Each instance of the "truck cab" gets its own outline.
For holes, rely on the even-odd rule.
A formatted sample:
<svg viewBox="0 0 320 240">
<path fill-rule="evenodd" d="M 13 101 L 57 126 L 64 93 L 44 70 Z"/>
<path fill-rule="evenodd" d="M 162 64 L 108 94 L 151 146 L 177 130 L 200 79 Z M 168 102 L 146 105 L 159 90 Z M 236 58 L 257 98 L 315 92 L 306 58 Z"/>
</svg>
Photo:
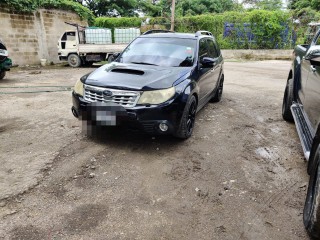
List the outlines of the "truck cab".
<svg viewBox="0 0 320 240">
<path fill-rule="evenodd" d="M 69 53 L 74 52 L 76 53 L 77 51 L 76 47 L 79 41 L 76 31 L 66 31 L 61 37 L 58 43 L 59 52 L 58 53 L 60 60 L 64 60 L 63 59 L 64 56 L 68 56 Z"/>
</svg>

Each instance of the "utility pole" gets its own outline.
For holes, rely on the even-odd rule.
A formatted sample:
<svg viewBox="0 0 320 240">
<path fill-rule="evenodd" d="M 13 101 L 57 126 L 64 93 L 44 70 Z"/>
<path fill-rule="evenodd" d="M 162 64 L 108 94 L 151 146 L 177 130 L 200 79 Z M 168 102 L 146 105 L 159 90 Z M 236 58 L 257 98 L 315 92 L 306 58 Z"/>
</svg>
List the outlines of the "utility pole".
<svg viewBox="0 0 320 240">
<path fill-rule="evenodd" d="M 175 0 L 172 0 L 171 13 L 171 26 L 170 30 L 173 31 L 174 31 L 174 27 L 175 15 Z"/>
</svg>

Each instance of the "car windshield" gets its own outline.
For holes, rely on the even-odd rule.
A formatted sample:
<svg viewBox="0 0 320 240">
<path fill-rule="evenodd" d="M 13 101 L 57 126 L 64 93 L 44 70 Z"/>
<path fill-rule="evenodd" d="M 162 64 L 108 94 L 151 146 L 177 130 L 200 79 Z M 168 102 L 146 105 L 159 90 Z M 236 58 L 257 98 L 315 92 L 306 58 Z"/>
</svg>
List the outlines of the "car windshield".
<svg viewBox="0 0 320 240">
<path fill-rule="evenodd" d="M 173 38 L 138 38 L 128 46 L 126 50 L 121 54 L 120 62 L 125 63 L 141 64 L 150 65 L 162 66 L 175 67 L 193 66 L 195 52 L 196 40 L 191 39 Z"/>
</svg>

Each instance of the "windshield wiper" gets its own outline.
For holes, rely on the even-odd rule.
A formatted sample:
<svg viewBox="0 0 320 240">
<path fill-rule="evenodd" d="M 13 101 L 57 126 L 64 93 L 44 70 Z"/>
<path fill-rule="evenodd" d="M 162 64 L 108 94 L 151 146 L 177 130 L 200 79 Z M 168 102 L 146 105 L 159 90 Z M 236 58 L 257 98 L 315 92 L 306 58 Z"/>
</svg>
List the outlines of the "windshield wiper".
<svg viewBox="0 0 320 240">
<path fill-rule="evenodd" d="M 130 63 L 137 64 L 149 65 L 160 66 L 155 64 L 144 62 L 128 62 Z"/>
</svg>

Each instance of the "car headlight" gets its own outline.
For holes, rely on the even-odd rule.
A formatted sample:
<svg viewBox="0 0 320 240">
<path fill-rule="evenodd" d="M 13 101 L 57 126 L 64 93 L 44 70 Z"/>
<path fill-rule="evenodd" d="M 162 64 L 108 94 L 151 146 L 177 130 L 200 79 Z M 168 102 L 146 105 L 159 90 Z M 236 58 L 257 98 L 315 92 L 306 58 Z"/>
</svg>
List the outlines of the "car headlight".
<svg viewBox="0 0 320 240">
<path fill-rule="evenodd" d="M 138 104 L 159 104 L 164 102 L 168 100 L 174 96 L 175 92 L 175 88 L 173 87 L 170 88 L 161 90 L 149 91 L 145 91 L 141 96 L 138 102 Z"/>
<path fill-rule="evenodd" d="M 84 84 L 80 81 L 82 80 L 78 80 L 75 85 L 74 90 L 76 94 L 83 96 L 84 92 Z"/>
</svg>

